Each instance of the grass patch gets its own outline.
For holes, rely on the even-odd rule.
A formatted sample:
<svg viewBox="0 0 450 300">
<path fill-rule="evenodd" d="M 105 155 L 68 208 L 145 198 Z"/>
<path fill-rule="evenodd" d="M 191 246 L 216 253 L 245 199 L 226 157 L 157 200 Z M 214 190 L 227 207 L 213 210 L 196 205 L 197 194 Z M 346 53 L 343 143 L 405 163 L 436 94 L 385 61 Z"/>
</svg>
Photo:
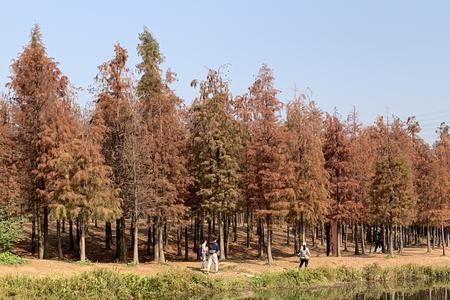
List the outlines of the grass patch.
<svg viewBox="0 0 450 300">
<path fill-rule="evenodd" d="M 319 299 L 323 296 L 337 295 L 332 299 L 348 299 L 348 296 L 366 288 L 383 290 L 400 287 L 413 289 L 419 287 L 441 284 L 448 284 L 450 280 L 450 267 L 432 267 L 413 265 L 408 265 L 390 268 L 382 268 L 376 264 L 361 269 L 357 269 L 345 267 L 331 268 L 318 268 L 265 273 L 250 278 L 244 277 L 223 278 L 214 276 L 209 276 L 198 272 L 173 270 L 164 272 L 151 277 L 124 273 L 108 270 L 102 270 L 90 271 L 69 277 L 51 276 L 47 277 L 17 276 L 0 277 L 0 299 L 11 297 L 22 299 L 42 298 L 47 299 L 180 299 L 210 297 L 212 292 L 216 295 L 223 294 L 230 298 L 245 293 L 252 293 L 263 297 L 270 298 L 270 292 L 278 294 L 288 291 L 297 292 L 296 299 Z M 332 289 L 337 286 L 342 288 Z"/>
<path fill-rule="evenodd" d="M 24 259 L 9 252 L 1 252 L 0 255 L 0 264 L 7 265 L 20 265 L 24 263 L 25 263 L 25 261 Z"/>
<path fill-rule="evenodd" d="M 80 265 L 88 266 L 93 265 L 93 262 L 91 260 L 87 259 L 83 260 L 85 261 L 76 261 L 75 264 Z"/>
</svg>

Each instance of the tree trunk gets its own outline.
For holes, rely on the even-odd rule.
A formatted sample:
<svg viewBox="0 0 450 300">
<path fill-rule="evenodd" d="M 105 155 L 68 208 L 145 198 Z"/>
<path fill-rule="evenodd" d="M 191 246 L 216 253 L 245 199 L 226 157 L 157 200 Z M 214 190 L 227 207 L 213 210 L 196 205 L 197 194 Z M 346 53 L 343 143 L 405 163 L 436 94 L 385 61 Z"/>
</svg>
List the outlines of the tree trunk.
<svg viewBox="0 0 450 300">
<path fill-rule="evenodd" d="M 294 239 L 294 254 L 296 254 L 299 248 L 298 242 L 297 231 L 297 227 L 294 223 L 293 229 Z"/>
<path fill-rule="evenodd" d="M 233 242 L 236 243 L 237 241 L 237 215 L 235 212 L 234 216 L 233 229 Z"/>
<path fill-rule="evenodd" d="M 218 219 L 219 225 L 219 234 L 220 242 L 219 240 L 220 252 L 220 259 L 222 260 L 226 259 L 225 246 L 224 229 L 225 225 L 224 218 L 222 214 L 219 214 L 219 221 Z"/>
<path fill-rule="evenodd" d="M 356 223 L 354 226 L 354 235 L 355 251 L 355 255 L 360 255 L 359 249 L 358 234 L 358 226 Z"/>
<path fill-rule="evenodd" d="M 264 254 L 264 227 L 261 218 L 258 218 L 258 256 L 260 258 L 262 258 Z"/>
<path fill-rule="evenodd" d="M 394 237 L 393 230 L 395 231 L 395 226 L 393 229 L 390 225 L 388 229 L 389 241 L 389 252 L 390 256 L 393 256 L 394 254 Z"/>
<path fill-rule="evenodd" d="M 48 207 L 45 207 L 44 210 L 44 218 L 43 227 L 44 245 L 44 250 L 43 257 L 44 259 L 48 259 L 49 255 L 48 252 L 49 247 L 48 228 L 48 218 L 49 212 Z"/>
<path fill-rule="evenodd" d="M 106 222 L 105 227 L 105 249 L 107 250 L 111 250 L 111 244 L 113 239 L 112 236 L 112 227 L 111 222 Z"/>
<path fill-rule="evenodd" d="M 272 249 L 272 230 L 271 217 L 269 216 L 267 216 L 267 250 L 268 264 L 271 265 L 273 264 Z"/>
<path fill-rule="evenodd" d="M 252 224 L 251 223 L 251 218 L 249 210 L 249 207 L 247 206 L 247 222 L 246 243 L 246 247 L 249 248 L 250 248 L 250 237 Z"/>
<path fill-rule="evenodd" d="M 61 236 L 61 225 L 60 220 L 57 220 L 57 239 L 58 257 L 59 259 L 63 259 L 62 245 Z"/>
<path fill-rule="evenodd" d="M 287 236 L 286 237 L 287 241 L 286 239 L 286 245 L 289 246 L 290 246 L 290 229 L 289 224 L 287 224 L 286 229 Z"/>
<path fill-rule="evenodd" d="M 182 233 L 180 228 L 178 226 L 177 229 L 176 233 L 177 239 L 177 256 L 181 256 L 182 255 L 181 252 L 181 243 Z"/>
<path fill-rule="evenodd" d="M 330 224 L 326 224 L 325 227 L 326 244 L 326 250 L 327 256 L 330 256 L 331 252 L 331 243 L 330 228 Z"/>
<path fill-rule="evenodd" d="M 348 252 L 348 248 L 347 231 L 348 226 L 345 223 L 343 226 L 343 230 L 344 246 L 344 251 L 347 252 Z"/>
<path fill-rule="evenodd" d="M 427 225 L 427 253 L 431 253 L 431 246 L 430 231 L 430 227 L 431 226 Z"/>
<path fill-rule="evenodd" d="M 159 234 L 158 242 L 159 254 L 159 262 L 161 263 L 165 263 L 164 243 L 164 238 L 163 236 L 164 232 L 164 228 L 161 224 L 159 230 Z"/>
<path fill-rule="evenodd" d="M 36 252 L 36 229 L 37 217 L 36 204 L 33 203 L 32 220 L 32 224 L 31 243 L 31 252 L 33 256 Z"/>
<path fill-rule="evenodd" d="M 321 246 L 324 246 L 325 242 L 325 226 L 323 222 L 321 224 Z"/>
<path fill-rule="evenodd" d="M 301 243 L 306 243 L 306 233 L 304 221 L 303 216 L 303 214 L 301 214 L 301 218 L 300 222 L 301 226 Z"/>
<path fill-rule="evenodd" d="M 341 252 L 340 247 L 341 249 L 342 235 L 342 227 L 340 223 L 338 221 L 337 223 L 337 228 L 338 232 L 337 235 L 336 256 L 339 257 L 341 256 Z"/>
<path fill-rule="evenodd" d="M 184 238 L 185 244 L 185 261 L 188 261 L 189 257 L 188 246 L 188 228 L 189 227 L 185 226 L 184 232 L 185 240 Z"/>
<path fill-rule="evenodd" d="M 134 222 L 133 245 L 133 262 L 135 265 L 139 264 L 139 238 L 138 236 L 139 232 L 139 228 L 138 223 L 139 221 L 136 214 L 134 214 L 133 217 L 134 221 L 133 224 Z"/>
<path fill-rule="evenodd" d="M 120 241 L 121 245 L 120 250 L 120 255 L 119 260 L 122 262 L 126 263 L 127 261 L 127 247 L 126 242 L 125 219 L 123 216 L 120 220 L 121 229 L 120 233 Z"/>
<path fill-rule="evenodd" d="M 159 257 L 160 253 L 159 248 L 160 230 L 161 232 L 159 224 L 155 224 L 153 227 L 153 258 L 154 262 L 160 262 L 160 258 Z M 161 236 L 162 238 L 162 233 Z"/>
<path fill-rule="evenodd" d="M 69 220 L 69 249 L 73 251 L 75 249 L 74 245 L 73 228 L 73 221 L 71 220 Z"/>
<path fill-rule="evenodd" d="M 442 244 L 443 256 L 445 256 L 446 255 L 445 250 L 444 235 L 444 227 L 445 226 L 441 225 L 441 234 Z"/>
<path fill-rule="evenodd" d="M 85 239 L 86 231 L 86 222 L 82 216 L 80 219 L 80 234 L 79 251 L 80 261 L 82 261 L 82 262 L 86 260 L 86 254 L 85 249 L 86 249 L 85 245 L 86 245 Z"/>
<path fill-rule="evenodd" d="M 152 232 L 151 227 L 149 224 L 147 231 L 147 236 L 146 249 L 146 253 L 147 255 L 151 255 L 151 250 L 150 252 L 151 246 Z"/>
<path fill-rule="evenodd" d="M 44 257 L 44 251 L 43 232 L 43 221 L 40 212 L 39 208 L 38 210 L 38 214 L 37 218 L 38 222 L 38 255 L 39 259 L 43 259 Z"/>
<path fill-rule="evenodd" d="M 361 223 L 361 252 L 364 256 L 365 252 L 365 238 L 364 223 Z"/>
<path fill-rule="evenodd" d="M 404 233 L 403 226 L 400 225 L 399 229 L 400 243 L 399 249 L 399 253 L 402 253 L 404 245 Z"/>
<path fill-rule="evenodd" d="M 61 232 L 64 233 L 66 233 L 65 226 L 65 221 L 67 220 L 63 219 L 62 222 Z"/>
</svg>

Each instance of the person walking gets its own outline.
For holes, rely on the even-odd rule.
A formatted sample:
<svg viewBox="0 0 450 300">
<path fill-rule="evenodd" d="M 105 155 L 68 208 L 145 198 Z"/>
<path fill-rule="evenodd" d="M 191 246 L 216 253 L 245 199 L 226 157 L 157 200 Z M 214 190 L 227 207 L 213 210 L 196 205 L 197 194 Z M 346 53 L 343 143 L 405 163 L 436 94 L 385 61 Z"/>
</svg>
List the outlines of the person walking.
<svg viewBox="0 0 450 300">
<path fill-rule="evenodd" d="M 215 271 L 215 273 L 218 273 L 219 267 L 218 254 L 219 250 L 219 246 L 216 238 L 213 238 L 212 242 L 210 243 L 208 251 L 209 255 L 208 261 L 207 272 L 208 273 L 209 273 L 211 266 L 212 263 L 214 263 Z"/>
<path fill-rule="evenodd" d="M 301 268 L 304 264 L 305 268 L 307 268 L 310 257 L 310 253 L 309 248 L 306 247 L 306 245 L 305 241 L 299 251 L 298 255 L 300 258 L 300 263 L 299 268 Z"/>
<path fill-rule="evenodd" d="M 206 269 L 207 265 L 207 259 L 208 251 L 207 240 L 205 239 L 203 243 L 202 243 L 200 247 L 200 251 L 201 265 L 200 270 L 203 271 Z"/>
</svg>

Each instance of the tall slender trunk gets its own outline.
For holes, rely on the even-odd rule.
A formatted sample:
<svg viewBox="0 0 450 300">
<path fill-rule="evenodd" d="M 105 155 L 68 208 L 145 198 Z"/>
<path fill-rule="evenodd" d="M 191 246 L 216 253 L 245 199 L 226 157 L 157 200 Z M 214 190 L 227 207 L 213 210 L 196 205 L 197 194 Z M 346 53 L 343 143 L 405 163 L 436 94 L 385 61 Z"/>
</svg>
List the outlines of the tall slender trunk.
<svg viewBox="0 0 450 300">
<path fill-rule="evenodd" d="M 36 205 L 37 204 L 33 203 L 32 218 L 32 223 L 31 242 L 31 252 L 33 256 L 36 252 L 36 232 L 37 214 Z"/>
<path fill-rule="evenodd" d="M 324 246 L 325 242 L 325 226 L 323 222 L 321 224 L 321 246 Z"/>
<path fill-rule="evenodd" d="M 133 263 L 137 265 L 138 263 L 139 265 L 139 239 L 138 235 L 139 233 L 139 229 L 138 222 L 139 222 L 136 211 L 135 210 L 135 214 L 133 216 L 134 220 L 133 224 L 134 222 L 133 245 Z"/>
<path fill-rule="evenodd" d="M 219 225 L 219 234 L 220 242 L 219 240 L 220 252 L 220 259 L 222 260 L 226 259 L 225 247 L 224 228 L 225 226 L 224 217 L 220 212 L 218 221 Z"/>
<path fill-rule="evenodd" d="M 57 239 L 58 257 L 59 259 L 63 259 L 62 245 L 61 236 L 61 225 L 60 220 L 57 220 L 57 224 L 56 222 L 57 228 Z"/>
<path fill-rule="evenodd" d="M 182 232 L 180 228 L 181 227 L 177 227 L 176 233 L 177 239 L 177 256 L 181 256 L 182 255 L 181 252 L 182 252 L 181 249 L 181 244 Z"/>
<path fill-rule="evenodd" d="M 106 250 L 110 250 L 111 249 L 112 235 L 112 227 L 111 222 L 106 222 L 105 227 L 105 248 Z"/>
<path fill-rule="evenodd" d="M 43 221 L 41 215 L 40 209 L 38 209 L 38 217 L 37 215 L 38 223 L 38 255 L 39 259 L 44 259 L 44 249 L 43 230 Z"/>
<path fill-rule="evenodd" d="M 348 227 L 345 223 L 343 226 L 343 230 L 344 246 L 344 251 L 347 252 L 348 252 L 348 242 L 347 238 L 348 236 L 347 231 Z"/>
<path fill-rule="evenodd" d="M 159 236 L 158 240 L 159 260 L 160 263 L 165 263 L 164 243 L 164 229 L 163 225 L 159 225 L 159 231 L 158 229 Z"/>
<path fill-rule="evenodd" d="M 116 251 L 115 258 L 120 261 L 120 257 L 121 251 L 120 252 L 121 244 L 121 237 L 120 239 L 122 229 L 121 226 L 120 219 L 116 219 Z"/>
<path fill-rule="evenodd" d="M 86 230 L 87 224 L 86 225 L 87 220 L 84 220 L 88 218 L 81 217 L 80 220 L 80 234 L 79 249 L 79 253 L 80 261 L 85 261 L 86 259 L 86 251 L 85 253 L 86 245 L 85 238 L 86 234 Z"/>
<path fill-rule="evenodd" d="M 189 257 L 188 246 L 188 228 L 189 227 L 185 226 L 184 230 L 184 234 L 185 250 L 185 261 L 188 261 Z"/>
<path fill-rule="evenodd" d="M 248 204 L 247 207 L 247 212 L 246 216 L 247 220 L 247 225 L 246 230 L 247 228 L 246 237 L 246 247 L 249 248 L 250 248 L 250 237 L 252 224 L 251 223 L 251 218 Z"/>
<path fill-rule="evenodd" d="M 258 257 L 261 258 L 263 257 L 264 253 L 264 227 L 261 218 L 258 218 L 257 224 L 258 238 Z"/>
<path fill-rule="evenodd" d="M 48 227 L 49 218 L 48 220 L 49 212 L 47 205 L 45 208 L 44 206 L 44 216 L 43 227 L 44 245 L 44 250 L 43 257 L 44 259 L 48 259 L 49 255 L 48 253 L 49 245 L 48 231 L 49 225 Z"/>
<path fill-rule="evenodd" d="M 69 249 L 73 251 L 75 249 L 74 245 L 73 228 L 73 222 L 70 218 L 69 223 Z"/>
<path fill-rule="evenodd" d="M 404 245 L 404 233 L 403 226 L 400 225 L 399 228 L 399 236 L 400 238 L 399 253 L 402 253 Z"/>
<path fill-rule="evenodd" d="M 238 223 L 237 217 L 237 213 L 234 213 L 233 230 L 233 242 L 236 243 L 237 241 L 237 221 Z"/>
<path fill-rule="evenodd" d="M 430 225 L 427 225 L 427 252 L 430 253 L 431 251 L 431 246 L 430 231 Z"/>
<path fill-rule="evenodd" d="M 364 223 L 361 223 L 361 251 L 364 256 L 365 253 L 365 236 Z"/>
<path fill-rule="evenodd" d="M 393 230 L 395 230 L 395 227 L 389 226 L 388 230 L 389 240 L 389 250 L 390 256 L 393 256 L 394 254 L 394 237 Z"/>
<path fill-rule="evenodd" d="M 155 224 L 154 229 L 154 239 L 153 244 L 154 242 L 153 260 L 154 262 L 158 262 L 160 261 L 159 258 L 160 252 L 159 250 L 160 228 L 159 224 Z"/>
<path fill-rule="evenodd" d="M 66 219 L 63 219 L 62 222 L 61 231 L 62 233 L 66 233 L 65 227 L 65 223 Z"/>
<path fill-rule="evenodd" d="M 271 265 L 272 265 L 273 261 L 272 252 L 272 230 L 271 217 L 269 216 L 267 216 L 267 250 L 268 264 Z"/>
<path fill-rule="evenodd" d="M 304 221 L 303 214 L 301 214 L 300 225 L 301 223 L 301 240 L 302 238 L 301 242 L 304 243 L 306 242 L 306 233 Z"/>
<path fill-rule="evenodd" d="M 147 235 L 146 250 L 146 254 L 149 255 L 151 254 L 151 246 L 152 232 L 151 227 L 149 224 L 147 231 Z"/>
<path fill-rule="evenodd" d="M 359 255 L 360 254 L 359 250 L 358 233 L 358 227 L 357 223 L 355 223 L 354 228 L 354 235 L 355 251 L 355 255 Z"/>
<path fill-rule="evenodd" d="M 441 234 L 442 244 L 443 256 L 447 255 L 446 254 L 445 249 L 444 234 L 444 227 L 445 226 L 441 225 Z"/>
<path fill-rule="evenodd" d="M 293 230 L 294 238 L 294 254 L 296 254 L 299 248 L 298 245 L 299 247 L 298 243 L 298 239 L 297 235 L 298 235 L 297 231 L 297 227 L 294 222 Z"/>
<path fill-rule="evenodd" d="M 289 246 L 290 246 L 290 229 L 289 222 L 286 227 L 286 245 Z"/>
<path fill-rule="evenodd" d="M 342 232 L 342 227 L 340 223 L 338 221 L 337 223 L 337 231 L 338 229 L 337 235 L 336 256 L 339 257 L 341 256 L 341 249 Z"/>
<path fill-rule="evenodd" d="M 331 228 L 330 224 L 326 224 L 325 227 L 326 243 L 326 250 L 327 256 L 330 256 L 331 252 L 331 241 L 330 230 Z"/>
<path fill-rule="evenodd" d="M 121 245 L 120 249 L 120 253 L 119 260 L 126 263 L 127 261 L 127 247 L 126 243 L 125 218 L 123 217 L 121 217 L 120 222 L 121 231 L 120 232 L 120 243 Z"/>
</svg>

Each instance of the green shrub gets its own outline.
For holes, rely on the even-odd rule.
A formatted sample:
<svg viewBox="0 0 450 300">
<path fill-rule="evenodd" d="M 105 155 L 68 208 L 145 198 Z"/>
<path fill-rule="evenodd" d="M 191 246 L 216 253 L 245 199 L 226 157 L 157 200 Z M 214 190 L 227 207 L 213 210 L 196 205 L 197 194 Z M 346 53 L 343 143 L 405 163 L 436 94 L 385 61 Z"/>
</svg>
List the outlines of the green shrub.
<svg viewBox="0 0 450 300">
<path fill-rule="evenodd" d="M 13 253 L 7 252 L 4 252 L 0 253 L 0 264 L 9 265 L 16 265 L 23 264 L 24 262 L 24 261 L 21 257 L 11 254 Z"/>
<path fill-rule="evenodd" d="M 15 243 L 22 232 L 22 227 L 23 219 L 14 216 L 13 213 L 12 204 L 10 203 L 0 208 L 0 252 L 9 251 Z"/>
</svg>

